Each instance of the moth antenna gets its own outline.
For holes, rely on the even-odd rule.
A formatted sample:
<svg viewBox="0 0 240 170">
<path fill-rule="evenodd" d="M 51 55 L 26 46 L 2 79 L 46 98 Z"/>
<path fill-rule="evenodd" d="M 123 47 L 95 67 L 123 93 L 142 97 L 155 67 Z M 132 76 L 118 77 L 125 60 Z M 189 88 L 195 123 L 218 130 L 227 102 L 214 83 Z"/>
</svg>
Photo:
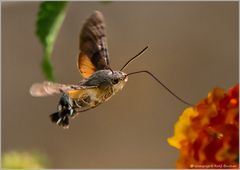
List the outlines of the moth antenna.
<svg viewBox="0 0 240 170">
<path fill-rule="evenodd" d="M 112 73 L 113 75 L 114 73 L 114 72 L 111 68 L 111 67 L 106 68 L 109 69 Z"/>
<path fill-rule="evenodd" d="M 127 62 L 120 70 L 121 71 L 130 63 L 144 52 L 148 47 L 147 45 L 145 48 L 136 55 L 129 60 Z"/>
<path fill-rule="evenodd" d="M 131 72 L 133 73 L 128 73 L 127 76 L 140 73 L 146 73 L 156 80 L 160 85 L 161 85 L 170 93 L 180 101 L 185 104 L 189 106 L 193 106 L 193 105 L 187 102 L 181 98 L 179 97 L 173 92 L 165 85 L 157 78 L 155 77 L 157 76 L 155 76 L 150 72 L 146 70 L 140 70 L 142 71 Z"/>
</svg>

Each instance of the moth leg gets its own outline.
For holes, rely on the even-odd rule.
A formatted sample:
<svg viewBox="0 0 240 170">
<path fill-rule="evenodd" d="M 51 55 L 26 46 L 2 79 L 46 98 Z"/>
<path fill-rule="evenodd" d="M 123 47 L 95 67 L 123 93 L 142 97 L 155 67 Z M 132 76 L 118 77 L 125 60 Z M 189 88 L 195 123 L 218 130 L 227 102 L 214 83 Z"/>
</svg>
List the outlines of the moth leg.
<svg viewBox="0 0 240 170">
<path fill-rule="evenodd" d="M 86 105 L 90 105 L 91 101 L 91 100 L 90 96 L 86 96 L 86 97 L 81 99 L 82 102 Z"/>
<path fill-rule="evenodd" d="M 78 104 L 78 101 L 74 101 L 74 104 L 78 107 L 76 108 L 81 108 L 82 106 Z"/>
<path fill-rule="evenodd" d="M 74 117 L 71 118 L 74 118 L 79 114 L 83 112 L 85 112 L 89 110 L 93 109 L 100 105 L 102 103 L 98 103 L 95 105 L 90 107 L 83 110 L 80 110 L 80 108 L 76 108 L 74 109 L 75 113 Z"/>
<path fill-rule="evenodd" d="M 75 118 L 77 116 L 76 113 L 77 111 L 76 110 L 86 107 L 90 106 L 91 99 L 90 96 L 85 96 L 87 97 L 81 98 L 83 99 L 73 100 L 74 105 L 73 110 L 74 108 L 74 114 L 70 116 L 73 118 Z"/>
<path fill-rule="evenodd" d="M 75 108 L 81 108 L 85 107 L 90 106 L 91 100 L 90 96 L 85 96 L 80 99 L 74 100 L 73 99 L 74 104 L 78 107 Z"/>
</svg>

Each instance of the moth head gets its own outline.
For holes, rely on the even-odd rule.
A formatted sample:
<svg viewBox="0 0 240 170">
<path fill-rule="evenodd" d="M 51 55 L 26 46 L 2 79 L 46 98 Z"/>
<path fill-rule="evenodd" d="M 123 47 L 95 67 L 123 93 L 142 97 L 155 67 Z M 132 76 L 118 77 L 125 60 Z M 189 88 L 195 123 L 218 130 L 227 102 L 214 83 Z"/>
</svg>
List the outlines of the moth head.
<svg viewBox="0 0 240 170">
<path fill-rule="evenodd" d="M 127 74 L 121 71 L 115 71 L 111 72 L 111 70 L 108 74 L 110 77 L 111 84 L 113 88 L 114 92 L 117 92 L 122 89 L 128 80 Z"/>
</svg>

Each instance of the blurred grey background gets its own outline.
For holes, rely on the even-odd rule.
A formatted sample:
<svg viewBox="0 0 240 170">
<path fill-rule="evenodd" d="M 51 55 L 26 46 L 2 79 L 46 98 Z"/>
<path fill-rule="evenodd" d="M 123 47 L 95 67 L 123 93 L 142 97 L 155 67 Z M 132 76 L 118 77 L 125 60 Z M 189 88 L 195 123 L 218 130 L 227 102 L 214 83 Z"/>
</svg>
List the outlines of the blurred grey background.
<svg viewBox="0 0 240 170">
<path fill-rule="evenodd" d="M 51 168 L 174 168 L 178 155 L 178 151 L 167 144 L 167 138 L 172 136 L 175 123 L 181 113 L 186 107 L 149 77 L 145 74 L 132 76 L 124 89 L 109 101 L 96 108 L 81 115 L 72 121 L 69 130 L 64 130 L 49 121 L 49 114 L 55 112 L 59 96 L 55 96 L 43 98 L 35 98 L 29 95 L 29 88 L 32 83 L 45 81 L 40 66 L 42 58 L 42 48 L 35 34 L 35 24 L 36 16 L 40 2 L 3 2 L 2 7 L 2 152 L 13 150 L 22 150 L 27 151 L 36 150 L 44 153 L 48 156 Z M 65 83 L 75 83 L 82 79 L 76 67 L 76 62 L 78 51 L 78 38 L 81 27 L 87 17 L 95 10 L 102 11 L 106 20 L 107 28 L 108 44 L 112 68 L 116 70 L 121 68 L 130 57 L 132 57 L 148 44 L 149 49 L 124 71 L 128 72 L 145 69 L 149 70 L 179 96 L 192 103 L 196 103 L 206 96 L 213 87 L 221 87 L 227 89 L 238 82 L 238 2 L 112 2 L 108 3 L 96 2 L 69 2 L 68 7 L 68 12 L 57 38 L 53 54 L 54 71 L 58 82 Z"/>
</svg>

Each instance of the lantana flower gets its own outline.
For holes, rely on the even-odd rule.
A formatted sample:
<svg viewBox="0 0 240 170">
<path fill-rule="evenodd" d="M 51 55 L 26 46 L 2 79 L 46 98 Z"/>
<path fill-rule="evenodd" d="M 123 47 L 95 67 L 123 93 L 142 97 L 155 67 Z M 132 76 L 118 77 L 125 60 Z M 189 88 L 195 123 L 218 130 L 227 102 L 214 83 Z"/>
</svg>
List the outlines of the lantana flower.
<svg viewBox="0 0 240 170">
<path fill-rule="evenodd" d="M 216 88 L 211 91 L 206 98 L 201 101 L 195 106 L 188 108 L 184 111 L 175 125 L 174 132 L 174 136 L 168 139 L 168 143 L 172 146 L 180 150 L 180 156 L 176 164 L 177 168 L 225 168 L 239 168 L 239 95 L 239 84 L 230 89 L 226 92 L 220 88 Z"/>
</svg>

